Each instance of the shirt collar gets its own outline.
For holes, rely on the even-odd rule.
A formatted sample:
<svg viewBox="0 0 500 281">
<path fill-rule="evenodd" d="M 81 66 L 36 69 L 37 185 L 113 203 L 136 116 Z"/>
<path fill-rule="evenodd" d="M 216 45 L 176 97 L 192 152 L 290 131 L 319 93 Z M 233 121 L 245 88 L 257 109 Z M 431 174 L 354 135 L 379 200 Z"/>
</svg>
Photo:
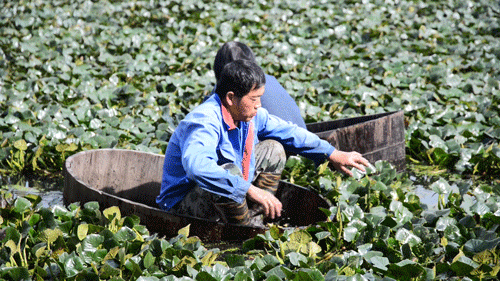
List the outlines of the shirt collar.
<svg viewBox="0 0 500 281">
<path fill-rule="evenodd" d="M 233 119 L 232 116 L 229 111 L 224 105 L 217 94 L 214 94 L 216 99 L 219 103 L 221 108 L 222 116 L 224 123 L 228 126 L 228 130 L 232 130 L 237 128 Z"/>
</svg>

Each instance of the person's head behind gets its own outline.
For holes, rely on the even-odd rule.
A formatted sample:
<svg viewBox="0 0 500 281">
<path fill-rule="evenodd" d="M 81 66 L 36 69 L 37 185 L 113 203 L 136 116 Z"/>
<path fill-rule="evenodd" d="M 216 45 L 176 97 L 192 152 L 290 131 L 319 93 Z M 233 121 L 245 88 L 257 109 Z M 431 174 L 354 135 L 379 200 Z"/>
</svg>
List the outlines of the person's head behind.
<svg viewBox="0 0 500 281">
<path fill-rule="evenodd" d="M 240 60 L 247 60 L 255 62 L 255 57 L 253 53 L 250 48 L 246 45 L 242 43 L 234 41 L 224 43 L 218 51 L 215 57 L 213 69 L 217 82 L 220 80 L 220 76 L 223 69 L 225 65 L 233 61 Z"/>
<path fill-rule="evenodd" d="M 216 92 L 221 100 L 224 100 L 228 92 L 233 92 L 236 97 L 241 98 L 243 97 L 251 91 L 265 86 L 265 76 L 263 70 L 255 62 L 247 60 L 235 60 L 225 65 L 220 74 L 220 78 L 217 85 Z"/>
</svg>

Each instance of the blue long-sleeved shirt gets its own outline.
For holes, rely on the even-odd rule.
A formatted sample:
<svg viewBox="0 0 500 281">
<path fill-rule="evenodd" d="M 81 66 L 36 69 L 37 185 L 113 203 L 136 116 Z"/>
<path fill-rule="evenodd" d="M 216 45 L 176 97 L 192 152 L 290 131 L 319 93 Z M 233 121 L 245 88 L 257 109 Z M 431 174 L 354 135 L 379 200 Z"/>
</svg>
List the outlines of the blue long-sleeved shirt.
<svg viewBox="0 0 500 281">
<path fill-rule="evenodd" d="M 241 169 L 241 164 L 247 135 L 250 122 L 254 122 L 254 134 L 253 145 L 257 144 L 259 140 L 274 139 L 282 143 L 286 150 L 299 154 L 317 161 L 325 160 L 335 149 L 328 142 L 300 127 L 268 113 L 266 109 L 259 108 L 255 117 L 249 122 L 240 122 L 236 128 L 229 119 L 223 117 L 223 106 L 217 94 L 212 96 L 197 107 L 182 120 L 170 139 L 165 156 L 161 189 L 156 201 L 162 209 L 168 210 L 184 198 L 196 182 L 203 189 L 219 195 L 227 197 L 239 203 L 243 202 L 252 181 L 255 168 L 255 154 L 253 150 L 251 156 L 248 182 L 240 177 L 231 174 L 220 166 L 226 163 L 233 163 Z"/>
</svg>

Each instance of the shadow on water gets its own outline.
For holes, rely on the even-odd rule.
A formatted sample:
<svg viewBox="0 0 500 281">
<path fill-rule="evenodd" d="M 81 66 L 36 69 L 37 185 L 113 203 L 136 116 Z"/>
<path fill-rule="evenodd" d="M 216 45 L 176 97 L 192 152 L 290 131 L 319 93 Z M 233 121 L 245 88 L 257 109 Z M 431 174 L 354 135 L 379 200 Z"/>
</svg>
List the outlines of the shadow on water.
<svg viewBox="0 0 500 281">
<path fill-rule="evenodd" d="M 46 178 L 37 176 L 25 175 L 0 175 L 0 185 L 3 189 L 7 189 L 16 196 L 25 196 L 29 194 L 39 195 L 42 200 L 39 204 L 40 207 L 50 207 L 56 205 L 63 205 L 63 177 L 51 178 Z"/>
</svg>

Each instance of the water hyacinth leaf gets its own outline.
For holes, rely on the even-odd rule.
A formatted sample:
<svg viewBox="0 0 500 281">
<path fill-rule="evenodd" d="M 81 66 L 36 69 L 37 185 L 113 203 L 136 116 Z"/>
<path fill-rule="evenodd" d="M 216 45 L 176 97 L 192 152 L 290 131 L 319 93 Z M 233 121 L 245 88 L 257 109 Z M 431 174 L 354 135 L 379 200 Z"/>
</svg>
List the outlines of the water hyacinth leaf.
<svg viewBox="0 0 500 281">
<path fill-rule="evenodd" d="M 346 227 L 344 230 L 343 238 L 348 242 L 350 242 L 354 241 L 359 234 L 358 229 L 354 227 Z"/>
<path fill-rule="evenodd" d="M 204 255 L 201 261 L 204 266 L 211 266 L 216 260 L 219 255 L 217 251 L 207 251 L 209 252 L 204 252 Z M 200 250 L 202 249 L 200 248 L 199 248 Z"/>
<path fill-rule="evenodd" d="M 440 179 L 432 184 L 431 184 L 430 188 L 434 191 L 439 194 L 446 194 L 450 193 L 451 189 L 450 185 L 449 184 L 445 179 L 441 178 Z"/>
<path fill-rule="evenodd" d="M 0 276 L 6 278 L 8 278 L 12 280 L 31 280 L 32 276 L 32 275 L 26 267 L 6 267 L 8 268 L 3 268 L 2 267 Z"/>
<path fill-rule="evenodd" d="M 137 235 L 136 236 L 136 232 L 129 228 L 125 226 L 123 227 L 121 227 L 114 235 L 115 239 L 120 242 L 131 241 L 135 239 Z"/>
<path fill-rule="evenodd" d="M 414 246 L 422 242 L 421 239 L 409 230 L 402 228 L 396 232 L 395 239 L 403 244 L 409 244 L 410 246 Z"/>
<path fill-rule="evenodd" d="M 89 225 L 87 224 L 79 224 L 77 230 L 77 236 L 80 241 L 81 241 L 86 238 L 88 233 L 89 227 Z"/>
<path fill-rule="evenodd" d="M 272 268 L 281 264 L 280 260 L 279 260 L 273 255 L 268 255 L 270 254 L 263 256 L 261 260 L 262 262 L 260 269 L 263 271 L 267 271 Z M 228 270 L 226 269 L 228 268 L 224 267 L 222 268 L 224 272 Z"/>
<path fill-rule="evenodd" d="M 150 251 L 147 251 L 147 252 L 143 259 L 143 263 L 145 268 L 148 269 L 154 264 L 155 260 L 155 258 Z"/>
<path fill-rule="evenodd" d="M 23 197 L 18 197 L 14 203 L 14 207 L 13 211 L 17 213 L 18 214 L 22 214 L 29 210 L 31 206 L 31 202 L 25 198 Z"/>
<path fill-rule="evenodd" d="M 490 212 L 491 211 L 489 207 L 483 202 L 477 202 L 471 206 L 470 211 L 471 211 L 476 214 L 482 216 Z"/>
<path fill-rule="evenodd" d="M 275 240 L 279 239 L 281 235 L 280 230 L 278 227 L 279 226 L 274 225 L 270 227 L 269 232 L 270 236 Z"/>
<path fill-rule="evenodd" d="M 155 239 L 153 240 L 152 240 L 150 245 L 150 249 L 154 257 L 158 257 L 162 255 L 164 251 L 172 245 L 165 240 L 163 239 Z"/>
<path fill-rule="evenodd" d="M 113 277 L 114 276 L 119 276 L 121 272 L 121 270 L 111 265 L 109 264 L 111 263 L 106 262 L 101 268 L 99 272 L 101 278 L 105 278 L 104 279 Z M 138 280 L 145 277 L 138 277 L 140 278 L 136 280 Z M 112 280 L 114 279 L 109 279 Z"/>
<path fill-rule="evenodd" d="M 377 191 L 382 191 L 387 190 L 387 186 L 382 182 L 381 181 L 377 181 L 372 187 L 371 185 L 371 189 Z"/>
<path fill-rule="evenodd" d="M 389 272 L 390 276 L 391 276 L 398 280 L 410 280 L 417 277 L 421 276 L 426 273 L 425 272 L 424 268 L 420 265 L 410 260 L 406 259 L 402 261 L 395 264 L 390 264 L 389 267 Z"/>
<path fill-rule="evenodd" d="M 467 276 L 475 269 L 479 267 L 479 265 L 469 258 L 463 255 L 460 255 L 460 256 L 454 259 L 450 266 L 451 269 L 456 273 L 461 276 Z"/>
<path fill-rule="evenodd" d="M 333 187 L 333 181 L 331 180 L 326 177 L 320 177 L 318 181 L 319 186 L 324 189 L 327 190 L 331 190 Z"/>
<path fill-rule="evenodd" d="M 312 269 L 302 268 L 300 269 L 299 269 L 296 276 L 296 280 L 302 280 L 307 281 L 305 280 L 314 281 L 322 281 L 326 279 L 324 277 L 319 270 L 315 269 Z"/>
<path fill-rule="evenodd" d="M 285 275 L 280 269 L 280 267 L 276 267 L 276 268 L 269 270 L 271 271 L 266 272 L 266 280 L 273 281 L 279 281 L 284 280 L 282 279 L 286 277 Z"/>
<path fill-rule="evenodd" d="M 491 250 L 498 246 L 500 243 L 500 238 L 496 238 L 496 239 L 486 241 L 478 239 L 472 239 L 468 241 L 464 244 L 464 251 L 470 252 L 473 253 L 479 253 L 486 250 Z"/>
<path fill-rule="evenodd" d="M 395 200 L 392 200 L 390 204 L 389 209 L 393 212 L 394 212 L 395 221 L 396 221 L 400 224 L 404 224 L 408 222 L 413 218 L 413 214 L 400 202 Z"/>
<path fill-rule="evenodd" d="M 120 210 L 117 206 L 113 206 L 106 209 L 102 212 L 105 217 L 110 221 L 117 220 L 117 221 L 121 220 L 121 214 Z"/>
<path fill-rule="evenodd" d="M 19 253 L 21 249 L 20 250 L 17 244 L 17 243 L 12 240 L 9 240 L 5 242 L 5 247 L 10 249 L 10 253 L 9 253 L 11 257 L 15 255 L 13 254 Z"/>
<path fill-rule="evenodd" d="M 362 209 L 357 205 L 353 205 L 355 206 L 346 206 L 346 208 L 342 211 L 342 215 L 346 217 L 348 221 L 351 221 L 357 219 L 363 219 L 364 217 L 364 213 Z"/>
<path fill-rule="evenodd" d="M 73 253 L 72 254 L 61 257 L 61 255 L 59 259 L 63 266 L 65 274 L 68 278 L 74 277 L 75 276 L 85 269 L 85 266 L 83 262 L 80 257 L 79 257 L 75 255 L 77 254 Z"/>
<path fill-rule="evenodd" d="M 31 216 L 30 215 L 29 221 L 28 221 L 31 226 L 33 226 L 37 224 L 40 220 L 41 219 L 41 215 L 37 213 L 36 213 Z M 2 224 L 1 217 L 0 218 L 0 224 Z"/>
<path fill-rule="evenodd" d="M 99 263 L 103 261 L 106 257 L 108 254 L 108 250 L 106 249 L 98 249 L 94 252 L 93 257 L 93 261 Z"/>
<path fill-rule="evenodd" d="M 125 267 L 129 270 L 135 275 L 141 275 L 143 271 L 138 263 L 140 262 L 139 257 L 135 256 L 134 257 L 128 258 L 125 262 Z"/>
<path fill-rule="evenodd" d="M 440 217 L 437 222 L 436 225 L 436 230 L 440 231 L 444 231 L 448 226 L 452 226 L 456 225 L 457 221 L 453 218 L 447 217 Z"/>
<path fill-rule="evenodd" d="M 462 238 L 462 236 L 460 232 L 460 229 L 455 225 L 448 225 L 445 229 L 443 234 L 450 240 L 448 241 L 458 241 L 458 239 Z"/>
<path fill-rule="evenodd" d="M 307 258 L 303 254 L 296 252 L 290 252 L 287 256 L 289 259 L 291 264 L 292 264 L 295 266 L 300 266 L 301 263 L 307 263 Z"/>
<path fill-rule="evenodd" d="M 442 148 L 445 153 L 448 151 L 448 147 L 447 147 L 445 142 L 438 136 L 434 135 L 430 135 L 429 137 L 430 141 L 429 144 L 432 146 L 430 147 L 438 148 Z"/>
<path fill-rule="evenodd" d="M 362 231 L 367 225 L 364 221 L 357 219 L 350 221 L 347 225 L 347 227 L 353 227 L 357 229 L 358 231 Z"/>
<path fill-rule="evenodd" d="M 228 266 L 232 268 L 240 266 L 245 266 L 245 258 L 243 255 L 239 255 L 231 254 L 232 255 L 227 255 L 225 258 L 225 260 Z"/>
<path fill-rule="evenodd" d="M 61 220 L 65 221 L 69 220 L 72 216 L 72 212 L 71 214 L 64 206 L 58 205 L 54 205 L 56 206 L 53 206 L 52 210 L 55 216 L 59 217 Z"/>
<path fill-rule="evenodd" d="M 49 244 L 55 242 L 59 237 L 63 235 L 63 232 L 59 229 L 44 229 L 41 236 L 45 242 L 46 241 Z"/>
<path fill-rule="evenodd" d="M 85 209 L 96 211 L 99 210 L 99 203 L 95 201 L 92 201 L 85 203 L 84 206 Z"/>
<path fill-rule="evenodd" d="M 183 228 L 178 231 L 178 234 L 183 236 L 187 238 L 188 236 L 189 238 L 189 235 L 190 225 L 187 225 L 187 226 Z"/>
<path fill-rule="evenodd" d="M 331 237 L 331 232 L 327 231 L 322 231 L 315 234 L 317 240 L 320 241 L 328 237 Z"/>
<path fill-rule="evenodd" d="M 220 264 L 215 264 L 211 269 L 206 272 L 209 273 L 210 273 L 212 277 L 217 279 L 215 280 L 222 280 L 226 278 L 228 273 L 229 268 Z"/>
<path fill-rule="evenodd" d="M 27 144 L 25 140 L 21 139 L 14 142 L 14 147 L 19 150 L 23 151 L 27 150 Z"/>
<path fill-rule="evenodd" d="M 83 251 L 92 252 L 92 253 L 96 251 L 100 245 L 104 242 L 104 237 L 99 234 L 91 234 L 84 238 L 84 239 L 81 244 L 82 245 L 82 249 Z"/>
<path fill-rule="evenodd" d="M 390 263 L 388 258 L 381 256 L 374 256 L 366 260 L 371 263 L 374 267 L 384 271 L 387 271 L 388 269 L 387 267 Z"/>
</svg>

